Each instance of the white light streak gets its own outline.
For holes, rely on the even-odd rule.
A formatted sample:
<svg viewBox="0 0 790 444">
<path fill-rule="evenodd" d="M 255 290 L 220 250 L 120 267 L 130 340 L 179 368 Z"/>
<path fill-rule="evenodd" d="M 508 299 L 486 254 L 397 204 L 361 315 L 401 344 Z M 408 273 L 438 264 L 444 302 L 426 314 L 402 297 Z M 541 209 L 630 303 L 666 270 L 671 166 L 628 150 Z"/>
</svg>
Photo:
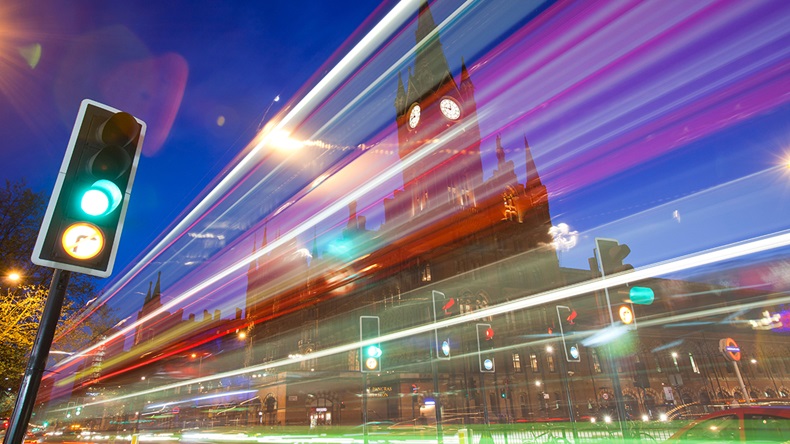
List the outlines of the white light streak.
<svg viewBox="0 0 790 444">
<path fill-rule="evenodd" d="M 472 322 L 478 319 L 576 297 L 631 282 L 679 272 L 770 250 L 790 246 L 790 229 L 775 234 L 721 247 L 639 268 L 632 271 L 601 278 L 523 298 L 441 321 L 383 335 L 379 337 L 322 350 L 315 351 L 305 356 L 292 355 L 287 359 L 184 381 L 104 400 L 83 404 L 90 406 L 154 393 L 179 387 L 262 371 L 311 359 L 316 359 L 346 352 L 370 345 L 388 342 L 445 327 Z M 724 307 L 681 315 L 673 316 L 673 321 L 727 312 L 749 306 L 758 306 L 764 303 L 760 301 L 735 307 Z M 640 325 L 653 325 L 665 322 L 665 320 L 642 321 Z M 774 303 L 790 301 L 790 297 L 773 299 Z M 270 248 L 274 249 L 286 241 L 278 239 L 277 244 Z"/>
<path fill-rule="evenodd" d="M 105 294 L 110 295 L 115 293 L 181 235 L 182 231 L 201 218 L 214 203 L 251 169 L 261 150 L 269 142 L 272 135 L 298 122 L 313 109 L 351 74 L 384 42 L 406 22 L 419 4 L 417 0 L 403 0 L 396 5 L 300 102 L 269 132 L 257 144 L 186 216 L 123 277 L 118 280 L 116 284 L 107 289 Z M 58 366 L 64 365 L 76 359 L 118 337 L 124 335 L 155 316 L 221 279 L 259 257 L 255 256 L 246 259 L 244 263 L 239 263 L 219 274 L 219 278 L 207 280 L 176 298 L 170 303 L 102 341 L 60 362 Z M 272 244 L 279 246 L 285 242 L 281 241 Z M 296 234 L 287 237 L 290 241 Z"/>
</svg>

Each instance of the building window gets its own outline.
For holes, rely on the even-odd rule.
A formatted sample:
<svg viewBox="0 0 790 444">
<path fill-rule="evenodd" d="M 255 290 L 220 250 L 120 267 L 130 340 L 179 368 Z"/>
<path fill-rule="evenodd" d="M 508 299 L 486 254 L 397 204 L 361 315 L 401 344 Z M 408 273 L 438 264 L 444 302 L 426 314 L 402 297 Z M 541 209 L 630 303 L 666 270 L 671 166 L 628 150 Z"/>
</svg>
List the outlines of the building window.
<svg viewBox="0 0 790 444">
<path fill-rule="evenodd" d="M 522 372 L 522 368 L 520 359 L 520 355 L 517 353 L 513 353 L 512 355 L 512 359 L 514 372 L 518 373 Z"/>
<path fill-rule="evenodd" d="M 430 264 L 426 262 L 426 263 L 422 264 L 421 271 L 421 281 L 424 282 L 428 282 L 432 281 Z"/>
<path fill-rule="evenodd" d="M 530 365 L 532 369 L 533 373 L 537 373 L 540 371 L 539 367 L 539 363 L 537 355 L 535 353 L 531 353 L 530 356 Z"/>
<path fill-rule="evenodd" d="M 509 193 L 503 194 L 504 208 L 504 219 L 510 221 L 516 221 L 518 212 L 514 203 L 514 199 L 513 194 Z"/>
<path fill-rule="evenodd" d="M 674 367 L 675 367 L 677 372 L 679 373 L 680 372 L 678 358 L 678 354 L 675 352 L 674 351 L 671 355 L 673 362 Z"/>
<path fill-rule="evenodd" d="M 700 374 L 700 370 L 698 366 L 695 361 L 692 353 L 688 353 L 691 366 L 692 369 L 694 373 Z"/>
<path fill-rule="evenodd" d="M 591 355 L 591 359 L 593 366 L 593 370 L 597 373 L 601 373 L 602 369 L 599 357 L 596 350 L 594 349 L 590 349 Z"/>
<path fill-rule="evenodd" d="M 554 357 L 551 353 L 546 355 L 547 361 L 547 365 L 550 372 L 554 372 L 556 371 Z"/>
</svg>

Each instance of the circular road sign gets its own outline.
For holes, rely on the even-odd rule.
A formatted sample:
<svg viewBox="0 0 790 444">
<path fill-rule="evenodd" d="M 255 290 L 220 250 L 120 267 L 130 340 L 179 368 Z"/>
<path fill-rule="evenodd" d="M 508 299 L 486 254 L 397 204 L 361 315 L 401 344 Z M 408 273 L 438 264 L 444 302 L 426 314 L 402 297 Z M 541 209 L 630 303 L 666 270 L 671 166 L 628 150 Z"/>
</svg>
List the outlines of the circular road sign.
<svg viewBox="0 0 790 444">
<path fill-rule="evenodd" d="M 720 352 L 722 352 L 725 358 L 730 361 L 739 361 L 741 357 L 741 350 L 735 341 L 731 338 L 725 338 L 720 340 L 719 346 Z"/>
</svg>

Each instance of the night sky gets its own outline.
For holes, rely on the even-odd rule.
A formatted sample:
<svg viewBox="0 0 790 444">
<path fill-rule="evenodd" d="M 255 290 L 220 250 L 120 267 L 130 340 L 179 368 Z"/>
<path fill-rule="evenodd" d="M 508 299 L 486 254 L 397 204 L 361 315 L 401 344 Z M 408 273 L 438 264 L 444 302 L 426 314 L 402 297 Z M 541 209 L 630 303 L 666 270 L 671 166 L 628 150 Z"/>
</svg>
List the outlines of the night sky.
<svg viewBox="0 0 790 444">
<path fill-rule="evenodd" d="M 251 140 L 265 115 L 267 121 L 309 80 L 336 51 L 346 50 L 361 34 L 355 32 L 381 4 L 379 0 L 360 0 L 340 7 L 334 2 L 313 0 L 295 2 L 261 1 L 210 2 L 206 1 L 90 1 L 10 0 L 0 4 L 0 125 L 2 180 L 24 179 L 32 189 L 50 195 L 81 100 L 89 98 L 128 112 L 147 122 L 148 129 L 116 264 L 118 271 L 138 255 Z"/>
<path fill-rule="evenodd" d="M 51 188 L 80 99 L 88 97 L 128 111 L 147 121 L 149 130 L 115 270 L 123 270 L 135 255 L 148 254 L 126 273 L 116 272 L 103 298 L 131 320 L 147 288 L 161 275 L 169 309 L 183 308 L 186 314 L 218 309 L 225 315 L 244 305 L 249 262 L 280 247 L 294 253 L 325 250 L 347 224 L 349 203 L 355 202 L 371 230 L 378 230 L 383 219 L 384 201 L 402 186 L 400 166 L 417 158 L 400 159 L 393 103 L 399 76 L 407 78 L 413 65 L 416 22 L 405 18 L 380 46 L 370 49 L 297 117 L 280 119 L 289 136 L 305 145 L 298 154 L 265 148 L 255 152 L 201 208 L 153 250 L 145 248 L 188 208 L 191 201 L 249 146 L 268 108 L 267 119 L 276 113 L 293 98 L 302 86 L 313 84 L 334 66 L 321 63 L 358 40 L 386 10 L 354 2 L 354 11 L 334 11 L 331 2 L 314 1 L 264 9 L 256 3 L 196 7 L 191 3 L 157 5 L 161 10 L 110 10 L 98 3 L 81 3 L 80 11 L 32 2 L 4 12 L 3 21 L 14 24 L 16 47 L 3 46 L 3 60 L 14 75 L 2 77 L 5 146 L 1 160 L 11 178 L 25 177 L 36 190 Z M 548 191 L 553 224 L 567 223 L 575 234 L 574 247 L 557 252 L 562 266 L 585 271 L 597 237 L 618 239 L 632 248 L 627 261 L 639 269 L 730 244 L 788 233 L 790 175 L 787 171 L 790 61 L 790 3 L 780 0 L 746 2 L 696 1 L 484 1 L 436 0 L 431 5 L 451 74 L 459 77 L 462 59 L 474 83 L 485 179 L 490 178 L 496 165 L 495 142 L 499 136 L 521 182 L 527 182 L 523 140 L 528 137 L 534 162 Z M 7 55 L 41 41 L 42 56 L 35 68 Z M 741 286 L 734 273 L 720 273 L 716 284 Z M 760 284 L 779 282 L 771 268 Z M 701 267 L 688 272 L 703 280 L 708 270 Z M 766 254 L 787 257 L 787 245 Z M 765 258 L 744 255 L 743 263 L 758 263 Z M 790 262 L 774 268 L 786 277 Z M 450 136 L 429 146 L 437 150 Z"/>
</svg>

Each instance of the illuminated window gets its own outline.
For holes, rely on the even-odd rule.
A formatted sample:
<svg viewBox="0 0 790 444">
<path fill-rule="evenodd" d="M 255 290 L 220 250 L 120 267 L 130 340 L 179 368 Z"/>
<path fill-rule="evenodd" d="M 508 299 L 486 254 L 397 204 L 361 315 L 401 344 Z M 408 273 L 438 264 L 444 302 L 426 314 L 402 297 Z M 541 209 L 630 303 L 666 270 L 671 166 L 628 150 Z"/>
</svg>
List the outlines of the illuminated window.
<svg viewBox="0 0 790 444">
<path fill-rule="evenodd" d="M 601 373 L 602 369 L 599 357 L 596 350 L 594 349 L 589 349 L 591 353 L 591 359 L 593 366 L 594 371 L 597 373 Z"/>
<path fill-rule="evenodd" d="M 700 370 L 693 357 L 692 353 L 688 353 L 690 362 L 693 372 L 699 374 L 700 372 Z"/>
<path fill-rule="evenodd" d="M 421 269 L 421 281 L 424 282 L 429 282 L 432 280 L 431 275 L 430 263 L 423 263 Z"/>
<path fill-rule="evenodd" d="M 547 357 L 547 365 L 550 372 L 554 372 L 556 371 L 554 357 L 552 354 L 547 354 L 546 359 Z"/>
<path fill-rule="evenodd" d="M 540 371 L 539 367 L 539 363 L 537 355 L 534 353 L 530 353 L 530 365 L 532 369 L 533 373 L 537 373 Z"/>
<path fill-rule="evenodd" d="M 513 367 L 514 371 L 518 373 L 522 372 L 522 368 L 520 359 L 520 355 L 517 353 L 513 353 L 512 356 Z"/>
</svg>

